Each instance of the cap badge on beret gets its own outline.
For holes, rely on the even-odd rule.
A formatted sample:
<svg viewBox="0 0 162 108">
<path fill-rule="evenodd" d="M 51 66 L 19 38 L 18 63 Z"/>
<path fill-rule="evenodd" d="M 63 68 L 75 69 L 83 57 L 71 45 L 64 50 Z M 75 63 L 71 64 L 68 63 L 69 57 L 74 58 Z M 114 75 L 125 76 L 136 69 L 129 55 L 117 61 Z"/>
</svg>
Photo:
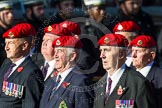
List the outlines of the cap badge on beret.
<svg viewBox="0 0 162 108">
<path fill-rule="evenodd" d="M 14 37 L 14 34 L 10 31 L 8 35 L 10 38 Z"/>
<path fill-rule="evenodd" d="M 106 37 L 104 40 L 104 41 L 107 45 L 110 41 L 109 38 Z"/>
<path fill-rule="evenodd" d="M 141 46 L 143 44 L 142 40 L 138 40 L 137 45 Z"/>
<path fill-rule="evenodd" d="M 56 43 L 56 45 L 60 45 L 61 44 L 60 40 L 57 40 Z"/>
<path fill-rule="evenodd" d="M 124 27 L 120 24 L 117 28 L 118 30 L 122 30 L 123 28 Z"/>
<path fill-rule="evenodd" d="M 52 26 L 48 26 L 48 31 L 52 31 Z"/>
<path fill-rule="evenodd" d="M 67 24 L 65 22 L 62 26 L 62 27 L 67 28 Z"/>
</svg>

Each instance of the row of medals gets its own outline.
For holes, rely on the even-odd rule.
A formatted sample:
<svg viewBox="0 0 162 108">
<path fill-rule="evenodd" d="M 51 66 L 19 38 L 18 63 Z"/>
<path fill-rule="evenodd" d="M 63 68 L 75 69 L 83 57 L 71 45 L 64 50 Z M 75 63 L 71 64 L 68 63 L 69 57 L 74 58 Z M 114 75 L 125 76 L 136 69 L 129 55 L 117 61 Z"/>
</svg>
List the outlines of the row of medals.
<svg viewBox="0 0 162 108">
<path fill-rule="evenodd" d="M 6 95 L 15 97 L 22 98 L 24 89 L 24 86 L 10 82 L 4 81 L 3 82 L 2 92 L 6 93 L 4 94 Z"/>
</svg>

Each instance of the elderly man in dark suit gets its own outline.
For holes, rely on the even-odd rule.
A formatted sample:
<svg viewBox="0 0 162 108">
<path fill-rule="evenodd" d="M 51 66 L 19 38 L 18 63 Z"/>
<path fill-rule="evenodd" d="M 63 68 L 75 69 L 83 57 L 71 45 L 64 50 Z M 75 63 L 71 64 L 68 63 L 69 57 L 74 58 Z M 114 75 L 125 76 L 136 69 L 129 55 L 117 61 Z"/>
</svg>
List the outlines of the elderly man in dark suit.
<svg viewBox="0 0 162 108">
<path fill-rule="evenodd" d="M 149 80 L 152 86 L 153 91 L 156 98 L 156 103 L 158 107 L 156 108 L 162 108 L 162 76 L 162 70 L 157 64 L 154 60 L 156 55 L 156 44 L 153 38 L 149 36 L 145 35 L 140 35 L 131 41 L 130 45 L 132 48 L 132 64 L 136 69 L 138 71 L 145 77 Z"/>
<path fill-rule="evenodd" d="M 8 64 L 3 65 L 0 70 L 0 108 L 38 108 L 39 106 L 40 100 L 43 90 L 43 78 L 41 72 L 37 66 L 33 63 L 29 55 L 31 44 L 32 36 L 35 36 L 36 32 L 33 26 L 27 23 L 23 23 L 16 25 L 7 31 L 3 34 L 3 38 L 5 38 L 5 44 L 6 42 L 5 49 L 8 58 L 11 59 L 6 63 Z"/>
<path fill-rule="evenodd" d="M 151 92 L 151 88 L 147 79 L 146 79 L 140 74 L 125 65 L 126 55 L 126 48 L 128 44 L 128 40 L 123 36 L 119 34 L 107 34 L 101 38 L 98 42 L 100 49 L 101 52 L 100 57 L 102 60 L 103 67 L 107 72 L 100 80 L 98 83 L 98 86 L 96 86 L 95 91 L 95 96 L 96 96 L 94 104 L 94 108 L 118 108 L 122 107 L 141 108 L 155 108 L 155 101 L 153 96 Z"/>
<path fill-rule="evenodd" d="M 90 84 L 86 76 L 78 71 L 75 67 L 76 66 L 75 62 L 78 56 L 79 52 L 78 52 L 82 45 L 81 41 L 73 36 L 64 36 L 57 39 L 53 42 L 54 52 L 55 50 L 54 58 L 56 62 L 55 65 L 56 72 L 55 72 L 50 76 L 52 77 L 48 79 L 45 84 L 45 87 L 41 101 L 40 108 L 62 108 L 62 106 L 64 106 L 63 108 L 91 108 L 93 104 L 93 93 L 92 88 L 87 88 L 89 85 Z"/>
</svg>

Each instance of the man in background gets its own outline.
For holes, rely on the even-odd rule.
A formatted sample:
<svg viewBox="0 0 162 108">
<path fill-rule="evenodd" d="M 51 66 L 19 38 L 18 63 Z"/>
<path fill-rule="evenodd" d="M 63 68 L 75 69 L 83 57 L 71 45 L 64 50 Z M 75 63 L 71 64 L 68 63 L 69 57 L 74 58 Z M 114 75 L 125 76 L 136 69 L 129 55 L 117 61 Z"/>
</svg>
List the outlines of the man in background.
<svg viewBox="0 0 162 108">
<path fill-rule="evenodd" d="M 2 38 L 3 33 L 9 29 L 9 27 L 10 29 L 12 25 L 14 20 L 13 9 L 12 2 L 8 1 L 0 1 L 0 50 L 1 48 L 0 55 L 0 66 L 1 66 L 3 62 L 6 57 L 6 54 L 4 49 L 5 45 L 4 38 Z"/>
</svg>

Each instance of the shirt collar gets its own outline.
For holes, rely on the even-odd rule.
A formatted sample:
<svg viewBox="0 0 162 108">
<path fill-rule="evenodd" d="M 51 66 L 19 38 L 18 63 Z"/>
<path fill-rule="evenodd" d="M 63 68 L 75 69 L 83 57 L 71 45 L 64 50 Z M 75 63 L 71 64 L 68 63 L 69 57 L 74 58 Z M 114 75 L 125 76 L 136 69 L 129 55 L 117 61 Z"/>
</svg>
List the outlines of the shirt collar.
<svg viewBox="0 0 162 108">
<path fill-rule="evenodd" d="M 124 71 L 126 67 L 124 63 L 115 73 L 114 71 L 114 73 L 111 77 L 108 73 L 108 77 L 106 78 L 110 77 L 112 81 L 119 80 Z"/>
<path fill-rule="evenodd" d="M 45 64 L 48 63 L 50 67 L 54 67 L 55 61 L 54 59 L 48 62 L 45 62 Z"/>
<path fill-rule="evenodd" d="M 15 65 L 18 66 L 29 56 L 26 56 L 24 57 L 19 60 L 13 63 L 17 64 Z"/>
<path fill-rule="evenodd" d="M 70 68 L 61 73 L 58 73 L 58 76 L 61 75 L 61 80 L 64 80 L 69 73 L 75 68 L 73 67 Z"/>
<path fill-rule="evenodd" d="M 153 60 L 151 63 L 150 63 L 146 66 L 140 70 L 136 70 L 139 71 L 145 78 L 147 76 L 154 62 Z"/>
</svg>

